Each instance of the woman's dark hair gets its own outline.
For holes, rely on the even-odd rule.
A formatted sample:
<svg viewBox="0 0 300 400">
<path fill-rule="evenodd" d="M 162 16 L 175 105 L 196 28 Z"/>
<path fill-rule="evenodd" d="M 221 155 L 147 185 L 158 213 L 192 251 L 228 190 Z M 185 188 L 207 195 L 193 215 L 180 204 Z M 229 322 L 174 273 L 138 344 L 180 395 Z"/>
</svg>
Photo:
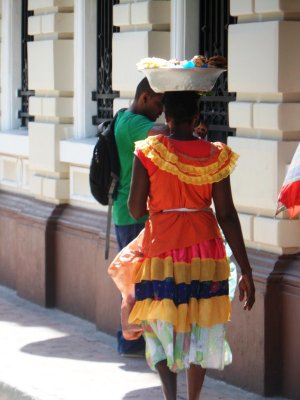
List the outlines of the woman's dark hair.
<svg viewBox="0 0 300 400">
<path fill-rule="evenodd" d="M 171 117 L 174 121 L 178 123 L 183 122 L 190 122 L 195 116 L 198 112 L 198 96 L 197 92 L 189 91 L 175 91 L 173 92 L 166 92 L 163 99 L 164 109 L 165 115 Z"/>
</svg>

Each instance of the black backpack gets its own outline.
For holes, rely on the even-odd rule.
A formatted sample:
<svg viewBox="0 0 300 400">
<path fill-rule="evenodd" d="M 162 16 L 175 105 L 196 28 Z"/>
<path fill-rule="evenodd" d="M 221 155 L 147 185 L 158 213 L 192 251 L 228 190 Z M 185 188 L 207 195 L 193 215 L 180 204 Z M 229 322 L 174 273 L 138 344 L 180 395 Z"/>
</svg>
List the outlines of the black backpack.
<svg viewBox="0 0 300 400">
<path fill-rule="evenodd" d="M 101 205 L 108 205 L 107 225 L 106 230 L 106 236 L 105 259 L 108 259 L 109 251 L 109 245 L 111 221 L 111 216 L 113 200 L 117 194 L 118 185 L 120 173 L 120 166 L 114 131 L 114 127 L 118 114 L 118 112 L 112 120 L 105 121 L 99 125 L 97 134 L 98 138 L 97 142 L 94 148 L 93 154 L 90 166 L 89 177 L 90 189 L 93 196 Z M 119 111 L 124 111 L 127 109 L 122 109 Z"/>
</svg>

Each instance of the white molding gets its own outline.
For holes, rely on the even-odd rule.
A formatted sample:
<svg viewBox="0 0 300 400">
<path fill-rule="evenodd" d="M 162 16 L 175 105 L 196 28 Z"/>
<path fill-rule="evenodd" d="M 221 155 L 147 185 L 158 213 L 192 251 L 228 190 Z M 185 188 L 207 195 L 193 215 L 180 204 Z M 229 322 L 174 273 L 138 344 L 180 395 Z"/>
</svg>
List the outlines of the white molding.
<svg viewBox="0 0 300 400">
<path fill-rule="evenodd" d="M 21 167 L 20 160 L 14 157 L 6 156 L 1 155 L 3 156 L 0 156 L 0 184 L 6 186 L 17 188 L 21 186 L 21 178 L 20 180 L 21 172 Z M 4 172 L 5 170 L 5 163 L 8 164 L 12 164 L 12 165 L 15 169 L 15 179 L 11 179 L 6 177 Z"/>
<path fill-rule="evenodd" d="M 23 157 L 28 158 L 29 156 L 29 143 L 28 130 L 20 128 L 20 129 L 3 132 L 0 132 L 0 153 L 5 154 Z"/>
<path fill-rule="evenodd" d="M 29 160 L 27 159 L 22 159 L 21 180 L 22 189 L 26 191 L 29 191 L 30 189 L 29 181 L 30 175 Z"/>
<path fill-rule="evenodd" d="M 22 6 L 20 0 L 2 0 L 2 14 L 1 43 L 1 125 L 1 129 L 4 131 L 14 129 L 20 126 L 20 121 L 18 118 L 18 111 L 21 106 L 21 100 L 17 96 L 17 90 L 21 88 L 21 16 Z"/>
<path fill-rule="evenodd" d="M 75 191 L 76 183 L 76 175 L 82 175 L 86 177 L 86 181 L 88 182 L 89 178 L 89 169 L 75 166 L 71 166 L 70 169 L 70 199 L 73 200 L 78 200 L 82 202 L 92 203 L 96 203 L 95 199 L 93 197 L 89 192 L 88 196 L 86 193 L 80 193 L 80 191 L 76 190 Z"/>
<path fill-rule="evenodd" d="M 93 152 L 94 147 L 97 139 L 96 137 L 90 137 L 92 138 L 78 139 L 64 140 L 60 141 L 60 162 L 68 163 L 68 164 L 84 166 L 89 168 Z"/>
<path fill-rule="evenodd" d="M 96 0 L 75 0 L 74 3 L 74 89 L 74 137 L 79 138 L 87 137 L 95 134 L 95 128 L 92 124 L 92 115 L 96 115 L 96 102 L 91 101 L 92 91 L 96 90 L 97 85 L 96 76 L 97 54 L 96 33 L 97 35 L 97 4 Z"/>
</svg>

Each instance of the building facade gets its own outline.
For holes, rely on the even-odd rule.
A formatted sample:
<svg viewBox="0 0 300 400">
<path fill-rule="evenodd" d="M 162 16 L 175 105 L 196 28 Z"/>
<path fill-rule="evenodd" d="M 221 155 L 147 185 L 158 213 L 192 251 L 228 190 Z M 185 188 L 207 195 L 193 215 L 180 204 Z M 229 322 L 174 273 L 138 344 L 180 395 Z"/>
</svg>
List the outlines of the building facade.
<svg viewBox="0 0 300 400">
<path fill-rule="evenodd" d="M 90 161 L 96 138 L 96 126 L 101 118 L 106 118 L 118 109 L 130 105 L 137 84 L 142 78 L 135 65 L 143 56 L 188 59 L 200 52 L 202 39 L 212 26 L 210 20 L 200 25 L 201 13 L 214 4 L 213 14 L 224 16 L 228 7 L 233 21 L 228 27 L 228 90 L 237 97 L 228 104 L 229 128 L 235 134 L 228 137 L 228 143 L 241 157 L 232 178 L 232 188 L 254 274 L 257 290 L 257 301 L 252 313 L 245 313 L 236 299 L 233 304 L 232 320 L 228 328 L 229 341 L 233 350 L 234 362 L 225 371 L 213 374 L 231 383 L 267 395 L 280 394 L 297 399 L 300 393 L 299 366 L 300 351 L 297 340 L 300 334 L 300 219 L 289 220 L 285 213 L 275 218 L 277 196 L 300 137 L 300 71 L 299 66 L 300 3 L 296 1 L 250 0 L 213 1 L 201 0 L 133 0 L 108 1 L 86 0 L 0 0 L 1 24 L 0 76 L 1 82 L 0 153 L 0 283 L 14 289 L 21 296 L 46 307 L 56 307 L 94 322 L 99 329 L 114 334 L 119 322 L 119 296 L 106 271 L 109 261 L 104 260 L 106 209 L 95 202 L 90 193 L 88 178 Z M 113 236 L 111 242 L 111 260 L 116 253 L 117 246 Z"/>
</svg>

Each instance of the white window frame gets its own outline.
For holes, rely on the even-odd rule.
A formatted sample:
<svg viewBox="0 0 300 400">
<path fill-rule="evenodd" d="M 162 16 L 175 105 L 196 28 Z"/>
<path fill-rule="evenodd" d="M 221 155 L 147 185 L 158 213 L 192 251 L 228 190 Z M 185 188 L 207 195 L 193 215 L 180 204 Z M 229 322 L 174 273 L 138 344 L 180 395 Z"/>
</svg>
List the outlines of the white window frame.
<svg viewBox="0 0 300 400">
<path fill-rule="evenodd" d="M 21 72 L 22 64 L 21 55 L 22 35 L 21 31 L 22 25 L 22 2 L 18 0 L 2 0 L 1 9 L 1 74 L 0 78 L 1 86 L 1 108 L 0 131 L 0 153 L 20 155 L 28 155 L 28 133 L 27 128 L 20 128 L 21 122 L 18 116 L 18 112 L 21 108 L 21 98 L 18 98 L 17 93 L 22 84 L 21 79 L 22 74 Z M 13 151 L 11 144 L 13 140 L 15 144 Z"/>
</svg>

